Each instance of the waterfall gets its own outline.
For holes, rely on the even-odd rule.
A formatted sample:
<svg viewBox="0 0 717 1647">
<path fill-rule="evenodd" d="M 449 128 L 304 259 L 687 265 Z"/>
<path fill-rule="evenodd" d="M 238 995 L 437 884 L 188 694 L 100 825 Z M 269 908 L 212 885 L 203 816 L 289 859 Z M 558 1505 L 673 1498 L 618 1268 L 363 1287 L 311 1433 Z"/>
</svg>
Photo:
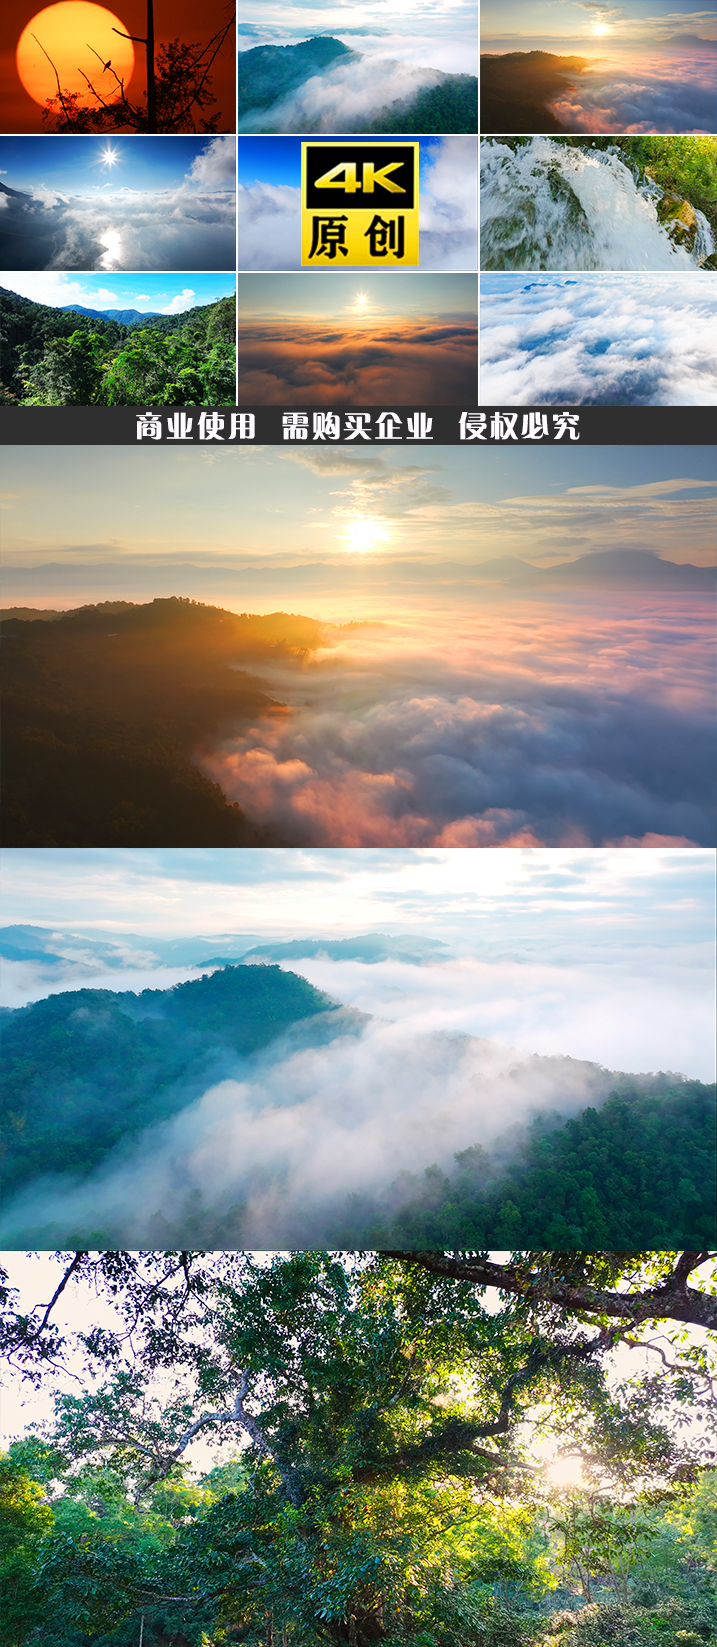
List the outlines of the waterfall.
<svg viewBox="0 0 717 1647">
<path fill-rule="evenodd" d="M 515 150 L 498 140 L 481 140 L 481 267 L 486 270 L 650 270 L 695 268 L 715 251 L 715 242 L 706 216 L 695 208 L 695 238 L 691 249 L 675 244 L 657 215 L 665 191 L 649 180 L 637 181 L 616 150 L 572 147 L 545 136 L 536 136 Z"/>
</svg>

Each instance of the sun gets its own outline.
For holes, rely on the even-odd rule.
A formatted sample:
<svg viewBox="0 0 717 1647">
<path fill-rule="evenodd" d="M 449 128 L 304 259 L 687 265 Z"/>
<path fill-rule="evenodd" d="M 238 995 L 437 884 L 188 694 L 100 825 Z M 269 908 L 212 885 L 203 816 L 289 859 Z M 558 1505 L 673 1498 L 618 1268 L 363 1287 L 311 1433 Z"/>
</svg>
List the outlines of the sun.
<svg viewBox="0 0 717 1647">
<path fill-rule="evenodd" d="M 365 308 L 368 303 L 368 294 L 361 292 L 357 293 L 355 302 L 356 308 L 360 310 Z"/>
<path fill-rule="evenodd" d="M 597 21 L 593 24 L 592 33 L 597 37 L 604 36 L 609 33 L 609 25 L 599 21 Z"/>
<path fill-rule="evenodd" d="M 552 1485 L 560 1487 L 578 1487 L 584 1484 L 581 1459 L 577 1456 L 568 1456 L 557 1460 L 547 1468 L 546 1474 Z"/>
<path fill-rule="evenodd" d="M 121 151 L 117 148 L 113 148 L 109 139 L 101 152 L 101 156 L 99 163 L 102 169 L 106 169 L 110 171 L 120 163 Z"/>
<path fill-rule="evenodd" d="M 345 530 L 346 542 L 345 546 L 348 551 L 354 553 L 365 553 L 371 551 L 380 543 L 387 541 L 389 535 L 383 523 L 377 520 L 361 516 L 355 516 L 348 523 Z"/>
<path fill-rule="evenodd" d="M 38 12 L 26 26 L 18 42 L 16 56 L 18 75 L 26 91 L 38 105 L 57 95 L 59 78 L 61 90 L 80 95 L 80 106 L 93 105 L 96 99 L 88 85 L 88 79 L 106 101 L 120 91 L 115 76 L 127 86 L 134 68 L 135 56 L 132 41 L 120 37 L 126 26 L 116 14 L 90 0 L 60 0 Z"/>
</svg>

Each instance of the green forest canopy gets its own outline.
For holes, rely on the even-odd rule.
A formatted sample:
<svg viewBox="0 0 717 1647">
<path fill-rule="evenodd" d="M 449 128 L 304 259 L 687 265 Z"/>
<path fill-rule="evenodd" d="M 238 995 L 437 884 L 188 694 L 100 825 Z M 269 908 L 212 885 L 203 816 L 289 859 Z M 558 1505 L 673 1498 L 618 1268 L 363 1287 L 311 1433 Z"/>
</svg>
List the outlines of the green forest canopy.
<svg viewBox="0 0 717 1647">
<path fill-rule="evenodd" d="M 12 1366 L 31 1383 L 57 1379 L 55 1418 L 13 1442 L 0 1465 L 0 1643 L 10 1647 L 154 1647 L 213 1647 L 235 1642 L 287 1647 L 598 1647 L 697 1647 L 717 1635 L 717 1472 L 714 1467 L 714 1334 L 717 1324 L 714 1264 L 707 1252 L 515 1253 L 503 1264 L 479 1254 L 58 1253 L 57 1287 L 48 1306 L 4 1290 L 2 1344 Z M 188 1468 L 200 1436 L 219 1447 L 214 1467 Z M 545 1469 L 550 1457 L 582 1463 L 569 1487 Z M 61 1324 L 66 1295 L 88 1324 L 75 1334 Z M 648 1359 L 636 1346 L 656 1343 Z"/>
<path fill-rule="evenodd" d="M 7 405 L 71 405 L 216 406 L 236 404 L 236 301 L 234 295 L 178 314 L 150 316 L 129 324 L 37 303 L 0 287 L 0 398 Z"/>
<path fill-rule="evenodd" d="M 546 1245 L 556 1241 L 575 1248 L 654 1246 L 679 1232 L 684 1242 L 709 1245 L 717 1238 L 715 1088 L 667 1074 L 637 1077 L 579 1065 L 596 1080 L 593 1102 L 568 1119 L 556 1109 L 570 1059 L 532 1059 L 556 1105 L 495 1139 L 489 1152 L 478 1145 L 460 1151 L 452 1174 L 429 1165 L 421 1179 L 405 1172 L 388 1189 L 342 1197 L 321 1218 L 307 1205 L 288 1237 L 298 1245 L 312 1229 L 314 1240 L 343 1248 Z M 305 979 L 279 966 L 237 963 L 169 989 L 134 992 L 87 989 L 60 991 L 16 1011 L 5 1010 L 2 1071 L 2 1177 L 9 1194 L 52 1173 L 87 1179 L 137 1149 L 142 1156 L 159 1147 L 150 1130 L 198 1101 L 219 1078 L 246 1078 L 244 1059 L 267 1047 L 300 1019 L 311 1019 L 310 1044 L 323 1045 L 338 1036 L 359 1035 L 369 1020 L 314 989 Z M 286 1166 L 243 1181 L 239 1172 L 233 1199 L 218 1204 L 176 1194 L 162 1212 L 163 1239 L 235 1247 L 244 1241 L 246 1203 L 259 1183 L 281 1201 L 288 1191 Z M 37 1232 L 43 1202 L 28 1225 L 29 1241 L 90 1239 L 102 1246 L 124 1236 L 103 1220 L 102 1181 L 95 1178 L 97 1207 L 89 1235 L 71 1225 L 48 1235 Z"/>
</svg>

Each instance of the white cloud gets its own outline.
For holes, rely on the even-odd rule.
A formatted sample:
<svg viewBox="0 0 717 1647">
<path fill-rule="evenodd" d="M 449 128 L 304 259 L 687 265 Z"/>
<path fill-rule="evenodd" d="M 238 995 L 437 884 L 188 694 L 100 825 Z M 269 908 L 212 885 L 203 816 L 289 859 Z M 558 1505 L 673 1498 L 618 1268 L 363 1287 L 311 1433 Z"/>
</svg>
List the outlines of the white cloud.
<svg viewBox="0 0 717 1647">
<path fill-rule="evenodd" d="M 712 1068 L 714 1011 L 709 972 L 694 955 L 633 950 L 611 965 L 591 959 L 575 968 L 538 961 L 466 959 L 418 967 L 391 961 L 368 965 L 320 960 L 298 962 L 295 969 L 347 1006 L 373 1015 L 366 1026 L 345 1018 L 334 1027 L 308 1020 L 247 1062 L 228 1053 L 214 1083 L 165 1125 L 152 1129 L 80 1187 L 52 1179 L 23 1196 L 4 1214 L 2 1236 L 15 1246 L 43 1228 L 46 1245 L 68 1245 L 67 1230 L 101 1226 L 109 1238 L 126 1247 L 153 1245 L 153 1220 L 173 1207 L 180 1220 L 188 1197 L 209 1208 L 217 1222 L 239 1204 L 241 1245 L 272 1248 L 301 1244 L 350 1193 L 381 1190 L 402 1171 L 420 1171 L 434 1161 L 448 1168 L 455 1152 L 477 1143 L 487 1145 L 538 1110 L 571 1114 L 609 1095 L 609 1068 L 672 1069 L 708 1079 Z"/>
<path fill-rule="evenodd" d="M 119 188 L 108 196 L 74 196 L 69 199 L 42 194 L 30 204 L 7 197 L 13 237 L 13 262 L 21 271 L 94 269 L 106 271 L 197 270 L 234 269 L 235 237 L 235 208 L 233 176 L 220 189 L 220 173 L 226 159 L 221 154 L 207 185 L 185 183 L 173 191 L 145 193 Z"/>
<path fill-rule="evenodd" d="M 627 134 L 660 133 L 708 134 L 715 129 L 715 82 L 710 50 L 704 48 L 696 54 L 685 49 L 673 49 L 667 58 L 657 53 L 621 65 L 588 71 L 578 77 L 575 85 L 548 106 L 566 131 L 574 132 Z"/>
<path fill-rule="evenodd" d="M 497 276 L 484 277 L 481 307 L 480 392 L 483 403 L 507 405 L 564 404 L 703 406 L 717 404 L 717 356 L 714 343 L 717 325 L 717 289 L 712 278 L 696 271 L 681 275 L 584 274 L 569 278 Z"/>
<path fill-rule="evenodd" d="M 205 190 L 217 189 L 222 190 L 234 186 L 236 169 L 236 139 L 232 136 L 219 136 L 211 139 L 206 146 L 195 158 L 186 176 L 189 183 L 200 187 Z"/>
<path fill-rule="evenodd" d="M 169 304 L 165 305 L 160 312 L 166 314 L 180 313 L 190 308 L 196 295 L 195 290 L 186 287 L 182 292 L 176 294 Z"/>
</svg>

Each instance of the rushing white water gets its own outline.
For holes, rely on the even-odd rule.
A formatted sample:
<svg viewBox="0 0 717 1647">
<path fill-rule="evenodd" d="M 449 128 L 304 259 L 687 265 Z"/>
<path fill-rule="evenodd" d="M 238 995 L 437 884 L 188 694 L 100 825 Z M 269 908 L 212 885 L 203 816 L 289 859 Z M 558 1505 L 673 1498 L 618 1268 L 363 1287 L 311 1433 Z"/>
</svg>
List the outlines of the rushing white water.
<svg viewBox="0 0 717 1647">
<path fill-rule="evenodd" d="M 696 234 L 691 250 L 675 244 L 658 218 L 656 206 L 664 192 L 650 181 L 637 182 L 616 151 L 572 147 L 542 135 L 514 150 L 499 141 L 481 141 L 481 267 L 486 270 L 650 270 L 695 268 L 715 251 L 715 242 L 706 216 L 696 209 Z"/>
</svg>

